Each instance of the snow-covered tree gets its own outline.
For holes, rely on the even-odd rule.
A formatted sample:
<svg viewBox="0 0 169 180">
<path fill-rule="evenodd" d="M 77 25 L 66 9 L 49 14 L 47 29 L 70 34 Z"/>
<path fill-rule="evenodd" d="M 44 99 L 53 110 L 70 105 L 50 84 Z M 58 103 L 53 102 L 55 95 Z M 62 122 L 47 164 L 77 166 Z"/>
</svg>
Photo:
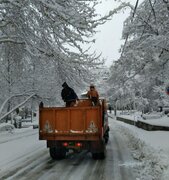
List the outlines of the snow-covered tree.
<svg viewBox="0 0 169 180">
<path fill-rule="evenodd" d="M 15 94 L 34 91 L 42 97 L 54 99 L 57 103 L 60 96 L 60 87 L 63 81 L 67 81 L 71 85 L 77 86 L 77 90 L 83 83 L 83 80 L 88 77 L 88 68 L 100 63 L 102 62 L 94 55 L 90 55 L 81 48 L 81 44 L 93 41 L 92 36 L 95 32 L 95 28 L 104 21 L 96 19 L 95 7 L 98 2 L 94 0 L 90 1 L 85 1 L 73 0 L 69 1 L 61 0 L 26 0 L 22 1 L 14 0 L 2 0 L 0 3 L 0 49 L 1 53 L 0 62 L 1 63 L 0 70 L 2 76 L 0 76 L 1 91 L 2 93 L 0 99 L 2 103 L 8 96 Z"/>
<path fill-rule="evenodd" d="M 8 59 L 11 73 L 15 71 L 15 75 L 10 74 L 10 76 L 15 83 L 9 84 L 10 90 L 11 98 L 18 94 L 26 94 L 30 92 L 30 98 L 32 92 L 38 93 L 38 97 L 40 97 L 53 100 L 49 102 L 59 102 L 61 85 L 64 81 L 68 82 L 70 86 L 76 87 L 76 91 L 81 88 L 85 81 L 90 77 L 89 68 L 95 67 L 103 62 L 95 53 L 89 55 L 88 50 L 82 50 L 82 44 L 94 42 L 93 36 L 96 32 L 96 27 L 102 24 L 117 11 L 116 9 L 103 17 L 98 17 L 95 10 L 96 5 L 101 2 L 94 0 L 88 0 L 84 1 L 78 0 L 72 0 L 68 1 L 62 0 L 25 0 L 21 1 L 15 0 L 0 0 L 0 48 L 1 52 L 0 61 L 6 67 Z M 9 95 L 6 91 L 6 86 L 3 85 L 7 82 L 1 75 L 0 79 L 1 83 L 0 89 L 2 92 L 0 99 L 2 103 Z M 5 77 L 8 73 L 2 65 L 0 71 Z M 129 4 L 124 4 L 118 8 L 118 11 Z M 13 61 L 16 66 L 10 66 Z M 10 53 L 10 57 L 6 56 Z"/>
<path fill-rule="evenodd" d="M 137 9 L 133 19 L 133 11 L 131 14 L 126 20 L 124 24 L 123 34 L 123 38 L 127 40 L 124 46 L 121 47 L 122 54 L 119 60 L 113 65 L 112 69 L 112 73 L 110 81 L 119 86 L 124 83 L 124 85 L 130 84 L 132 91 L 134 83 L 137 82 L 137 86 L 140 90 L 135 89 L 134 93 L 136 97 L 138 93 L 142 93 L 141 98 L 144 98 L 147 103 L 152 107 L 158 106 L 155 100 L 160 100 L 161 97 L 159 97 L 157 92 L 158 88 L 154 92 L 154 87 L 162 86 L 163 90 L 168 80 L 169 70 L 168 72 L 169 65 L 169 61 L 168 57 L 169 53 L 169 43 L 168 39 L 169 17 L 168 3 L 166 1 L 144 0 Z M 164 90 L 162 93 L 165 94 Z"/>
</svg>

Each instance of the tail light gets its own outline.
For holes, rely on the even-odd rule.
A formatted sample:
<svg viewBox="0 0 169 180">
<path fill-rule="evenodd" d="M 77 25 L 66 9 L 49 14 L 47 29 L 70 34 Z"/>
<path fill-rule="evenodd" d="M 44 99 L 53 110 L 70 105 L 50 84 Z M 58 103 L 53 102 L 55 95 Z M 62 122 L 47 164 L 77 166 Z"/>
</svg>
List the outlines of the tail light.
<svg viewBox="0 0 169 180">
<path fill-rule="evenodd" d="M 65 147 L 67 147 L 69 144 L 67 142 L 63 142 L 63 144 L 61 144 Z"/>
<path fill-rule="evenodd" d="M 77 143 L 73 142 L 64 142 L 63 141 L 62 146 L 67 147 L 78 147 L 78 148 L 82 147 L 82 143 L 80 142 L 75 142 Z"/>
<path fill-rule="evenodd" d="M 75 144 L 77 147 L 82 147 L 82 143 L 78 142 Z"/>
</svg>

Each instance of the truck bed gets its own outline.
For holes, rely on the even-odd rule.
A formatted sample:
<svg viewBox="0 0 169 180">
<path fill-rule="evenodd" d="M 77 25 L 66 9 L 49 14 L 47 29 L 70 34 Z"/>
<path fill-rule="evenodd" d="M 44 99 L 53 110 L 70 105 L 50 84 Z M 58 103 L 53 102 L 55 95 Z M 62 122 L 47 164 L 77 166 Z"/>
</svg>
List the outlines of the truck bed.
<svg viewBox="0 0 169 180">
<path fill-rule="evenodd" d="M 48 107 L 40 108 L 39 113 L 39 139 L 42 140 L 79 140 L 84 141 L 82 140 L 94 141 L 99 139 L 102 133 L 102 107 L 100 106 L 85 105 L 81 103 L 81 105 L 79 102 L 79 105 L 75 107 Z"/>
</svg>

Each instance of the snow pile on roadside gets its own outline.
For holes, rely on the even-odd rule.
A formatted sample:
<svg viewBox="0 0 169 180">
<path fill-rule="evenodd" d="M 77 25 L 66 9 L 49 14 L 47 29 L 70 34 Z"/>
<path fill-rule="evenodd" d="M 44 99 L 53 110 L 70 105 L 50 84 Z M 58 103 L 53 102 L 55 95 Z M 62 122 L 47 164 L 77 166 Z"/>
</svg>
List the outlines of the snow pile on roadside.
<svg viewBox="0 0 169 180">
<path fill-rule="evenodd" d="M 167 178 L 169 174 L 169 156 L 162 150 L 153 148 L 142 139 L 139 138 L 138 134 L 137 134 L 125 125 L 125 126 L 120 122 L 118 122 L 114 124 L 116 124 L 117 128 L 120 132 L 120 133 L 124 135 L 124 139 L 125 137 L 129 137 L 128 138 L 129 147 L 131 148 L 133 157 L 141 163 L 142 164 L 138 167 L 135 167 L 138 174 L 138 180 L 166 180 L 166 176 Z"/>
<path fill-rule="evenodd" d="M 0 132 L 8 131 L 11 132 L 15 129 L 13 125 L 8 123 L 1 123 L 0 126 Z"/>
<path fill-rule="evenodd" d="M 166 115 L 162 113 L 156 112 L 155 112 L 148 114 L 143 114 L 142 116 L 141 112 L 135 112 L 137 113 L 129 114 L 129 113 L 126 115 L 120 114 L 122 115 L 118 115 L 118 117 L 120 117 L 134 121 L 139 121 L 154 125 L 160 126 L 164 126 L 169 127 L 169 117 Z"/>
<path fill-rule="evenodd" d="M 150 124 L 158 126 L 169 127 L 169 117 L 165 115 L 163 116 L 159 117 L 161 118 L 152 119 L 154 118 L 150 119 L 140 120 L 140 121 Z"/>
</svg>

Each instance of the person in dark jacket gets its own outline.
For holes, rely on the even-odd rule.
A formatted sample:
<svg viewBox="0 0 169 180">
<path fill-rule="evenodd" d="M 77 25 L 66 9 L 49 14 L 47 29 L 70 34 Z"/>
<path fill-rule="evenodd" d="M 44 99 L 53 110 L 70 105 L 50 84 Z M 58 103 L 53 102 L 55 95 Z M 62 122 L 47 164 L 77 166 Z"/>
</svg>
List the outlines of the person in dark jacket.
<svg viewBox="0 0 169 180">
<path fill-rule="evenodd" d="M 74 90 L 68 86 L 68 85 L 65 81 L 62 85 L 63 89 L 62 88 L 61 96 L 64 102 L 66 102 L 66 107 L 70 107 L 75 105 L 76 101 L 77 99 L 78 101 L 78 97 Z"/>
</svg>

